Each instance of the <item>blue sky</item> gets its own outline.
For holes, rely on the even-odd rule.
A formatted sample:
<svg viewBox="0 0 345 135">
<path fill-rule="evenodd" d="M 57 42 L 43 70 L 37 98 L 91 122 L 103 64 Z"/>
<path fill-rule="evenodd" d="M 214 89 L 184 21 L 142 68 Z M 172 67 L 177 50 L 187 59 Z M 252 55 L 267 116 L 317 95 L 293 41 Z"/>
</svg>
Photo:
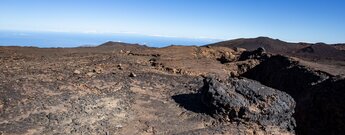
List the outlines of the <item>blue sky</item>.
<svg viewBox="0 0 345 135">
<path fill-rule="evenodd" d="M 196 38 L 203 38 L 228 39 L 264 36 L 290 41 L 321 42 L 332 43 L 345 42 L 345 3 L 341 0 L 326 0 L 322 1 L 312 0 L 0 0 L 0 30 L 44 31 L 52 31 L 90 33 L 134 33 L 146 35 L 169 36 Z"/>
</svg>

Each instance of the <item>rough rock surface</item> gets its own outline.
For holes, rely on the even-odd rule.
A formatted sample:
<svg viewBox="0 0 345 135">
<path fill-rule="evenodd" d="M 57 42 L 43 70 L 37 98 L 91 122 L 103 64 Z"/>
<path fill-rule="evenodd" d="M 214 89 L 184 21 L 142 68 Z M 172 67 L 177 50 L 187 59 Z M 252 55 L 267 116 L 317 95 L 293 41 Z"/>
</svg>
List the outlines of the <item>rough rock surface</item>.
<svg viewBox="0 0 345 135">
<path fill-rule="evenodd" d="M 269 57 L 266 53 L 265 49 L 263 47 L 259 47 L 259 48 L 253 51 L 245 51 L 240 55 L 239 60 L 241 61 L 249 59 L 265 59 Z"/>
<path fill-rule="evenodd" d="M 343 78 L 335 77 L 328 79 L 321 83 L 309 88 L 307 93 L 305 94 L 303 98 L 299 98 L 299 103 L 298 108 L 298 112 L 295 117 L 298 118 L 299 122 L 299 129 L 298 127 L 299 134 L 345 134 L 345 129 L 344 131 L 345 125 L 345 99 L 344 101 L 345 93 L 345 79 Z"/>
<path fill-rule="evenodd" d="M 258 65 L 242 75 L 244 76 L 261 82 L 264 84 L 277 89 L 282 90 L 290 94 L 295 98 L 299 96 L 303 96 L 302 92 L 304 93 L 306 89 L 329 78 L 331 76 L 327 73 L 319 71 L 315 71 L 299 64 L 299 62 L 293 59 L 281 55 L 277 55 L 266 59 Z"/>
<path fill-rule="evenodd" d="M 294 116 L 297 122 L 296 133 L 305 134 L 343 134 L 345 129 L 343 125 L 344 103 L 344 79 L 335 75 L 345 73 L 343 62 L 333 61 L 333 65 L 327 65 L 313 61 L 298 60 L 300 63 L 288 62 L 284 66 L 284 59 L 266 61 L 275 57 L 264 58 L 259 55 L 238 61 L 245 50 L 241 49 L 233 50 L 229 48 L 212 46 L 204 47 L 188 46 L 172 46 L 161 48 L 154 48 L 138 45 L 110 42 L 97 47 L 59 48 L 11 47 L 0 47 L 0 134 L 8 135 L 25 134 L 31 135 L 52 134 L 117 134 L 121 135 L 136 134 L 230 134 L 238 135 L 295 134 L 291 131 L 287 131 L 288 123 L 282 118 L 266 118 L 265 113 L 269 113 L 276 117 L 290 114 L 286 112 L 274 113 L 280 109 L 268 106 L 248 107 L 249 111 L 244 109 L 245 115 L 241 115 L 244 119 L 240 118 L 241 111 L 230 121 L 215 119 L 201 100 L 201 95 L 198 91 L 203 85 L 203 76 L 216 75 L 218 81 L 222 81 L 222 87 L 236 89 L 235 85 L 226 85 L 239 83 L 240 88 L 245 86 L 241 79 L 227 80 L 229 76 L 237 77 L 241 75 L 248 75 L 247 77 L 258 81 L 267 86 L 283 91 L 292 95 L 296 102 L 296 112 Z M 282 107 L 273 99 L 250 98 L 259 84 L 249 82 L 248 87 L 253 85 L 253 90 L 245 91 L 234 91 L 236 99 L 243 99 L 247 105 L 272 105 Z M 326 74 L 322 71 L 333 74 L 319 77 L 317 73 Z M 278 126 L 273 120 L 280 120 L 284 123 Z M 306 66 L 317 67 L 317 70 L 303 67 L 301 63 Z M 136 77 L 129 77 L 130 73 L 135 73 Z M 317 79 L 307 79 L 311 76 Z M 323 72 L 315 72 L 319 69 Z M 249 95 L 245 97 L 240 95 Z"/>
<path fill-rule="evenodd" d="M 293 132 L 294 127 L 296 126 L 295 121 L 292 116 L 293 112 L 294 114 L 295 102 L 292 97 L 284 92 L 270 88 L 250 79 L 242 78 L 230 78 L 227 82 L 222 83 L 212 78 L 206 78 L 204 81 L 204 86 L 201 88 L 202 100 L 203 103 L 210 108 L 212 115 L 222 121 L 239 122 L 248 122 L 259 123 L 262 127 L 273 126 L 277 126 L 283 129 L 288 131 Z"/>
<path fill-rule="evenodd" d="M 221 123 L 206 113 L 205 109 L 199 100 L 197 90 L 204 84 L 199 74 L 220 74 L 227 75 L 226 65 L 216 60 L 220 55 L 233 52 L 230 48 L 225 52 L 222 48 L 186 47 L 149 48 L 129 45 L 112 45 L 109 42 L 107 46 L 78 48 L 58 48 L 54 49 L 48 48 L 4 47 L 0 47 L 0 95 L 0 134 L 8 135 L 25 134 L 31 135 L 52 134 L 117 134 L 121 135 L 142 134 L 245 134 L 276 134 L 289 133 L 275 126 L 263 128 L 254 122 L 245 124 L 231 123 Z M 130 73 L 135 73 L 137 77 L 129 77 Z M 238 57 L 239 53 L 233 53 Z M 153 65 L 154 61 L 158 65 Z"/>
<path fill-rule="evenodd" d="M 345 102 L 344 98 L 345 94 L 345 79 L 340 76 L 337 77 L 325 72 L 311 69 L 305 66 L 301 65 L 299 61 L 280 55 L 276 55 L 265 60 L 258 65 L 242 75 L 249 78 L 257 80 L 263 84 L 283 91 L 291 95 L 296 100 L 296 112 L 294 116 L 297 123 L 296 134 L 345 134 L 345 125 L 344 121 L 345 115 Z"/>
</svg>

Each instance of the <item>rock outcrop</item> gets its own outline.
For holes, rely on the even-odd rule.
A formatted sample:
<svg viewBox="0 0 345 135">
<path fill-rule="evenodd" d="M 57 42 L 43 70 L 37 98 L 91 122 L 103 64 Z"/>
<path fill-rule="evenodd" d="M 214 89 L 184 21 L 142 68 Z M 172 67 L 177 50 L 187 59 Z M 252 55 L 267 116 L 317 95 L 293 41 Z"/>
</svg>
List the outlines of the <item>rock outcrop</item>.
<svg viewBox="0 0 345 135">
<path fill-rule="evenodd" d="M 240 55 L 239 60 L 240 61 L 246 60 L 249 59 L 258 59 L 260 60 L 265 59 L 269 57 L 266 53 L 266 51 L 263 47 L 259 47 L 259 48 L 253 51 L 245 51 Z"/>
<path fill-rule="evenodd" d="M 345 134 L 345 125 L 344 121 L 345 117 L 345 79 L 341 77 L 337 77 L 324 72 L 312 69 L 299 64 L 299 61 L 280 55 L 276 55 L 264 60 L 258 65 L 241 75 L 245 77 L 256 80 L 267 86 L 283 91 L 291 95 L 296 102 L 296 112 L 294 115 L 297 124 L 296 133 L 299 134 Z"/>
<path fill-rule="evenodd" d="M 345 93 L 345 79 L 343 78 L 333 77 L 308 89 L 306 89 L 307 91 L 303 98 L 299 98 L 299 102 L 297 110 L 296 118 L 298 119 L 298 130 L 300 134 L 345 134 L 345 99 L 344 101 Z"/>
<path fill-rule="evenodd" d="M 253 80 L 248 79 L 244 78 L 231 78 L 223 83 L 220 82 L 215 79 L 211 78 L 205 78 L 204 81 L 204 85 L 201 89 L 202 101 L 210 110 L 212 115 L 222 121 L 235 122 L 244 122 L 257 123 L 264 128 L 271 126 L 277 126 L 287 131 L 293 132 L 295 126 L 295 121 L 292 115 L 294 113 L 295 103 L 292 97 L 284 92 L 265 86 Z"/>
</svg>

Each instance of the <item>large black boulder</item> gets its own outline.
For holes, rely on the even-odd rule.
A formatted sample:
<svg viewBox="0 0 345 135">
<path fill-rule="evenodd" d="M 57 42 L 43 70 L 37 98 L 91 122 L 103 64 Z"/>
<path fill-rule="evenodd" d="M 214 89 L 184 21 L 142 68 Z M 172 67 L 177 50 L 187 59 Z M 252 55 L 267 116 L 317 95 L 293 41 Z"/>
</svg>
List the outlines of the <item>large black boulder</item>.
<svg viewBox="0 0 345 135">
<path fill-rule="evenodd" d="M 248 79 L 244 78 L 230 78 L 224 82 L 220 82 L 213 78 L 204 78 L 204 84 L 202 88 L 201 87 L 202 103 L 208 107 L 214 117 L 222 121 L 233 122 L 249 122 L 256 123 L 264 127 L 271 126 L 277 126 L 288 131 L 293 131 L 296 125 L 293 117 L 292 116 L 296 104 L 292 97 L 284 92 L 265 86 L 253 80 Z"/>
</svg>

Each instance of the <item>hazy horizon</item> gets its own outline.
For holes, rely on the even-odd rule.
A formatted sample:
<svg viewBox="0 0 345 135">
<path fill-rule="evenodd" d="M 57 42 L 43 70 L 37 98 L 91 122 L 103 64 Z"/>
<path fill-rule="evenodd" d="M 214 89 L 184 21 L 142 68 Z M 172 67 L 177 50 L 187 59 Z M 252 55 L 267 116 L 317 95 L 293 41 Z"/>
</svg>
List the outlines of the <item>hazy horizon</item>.
<svg viewBox="0 0 345 135">
<path fill-rule="evenodd" d="M 285 42 L 294 43 L 310 43 L 315 44 L 315 43 L 338 44 L 345 44 L 343 43 L 330 43 L 319 41 L 321 42 L 295 41 L 288 41 L 272 37 L 265 36 L 251 37 L 241 37 L 230 39 L 221 39 L 199 38 L 171 37 L 167 36 L 157 35 L 147 35 L 132 33 L 86 33 L 74 32 L 40 31 L 24 31 L 4 30 L 0 30 L 0 46 L 25 46 L 45 48 L 52 48 L 59 47 L 67 48 L 72 47 L 93 46 L 97 46 L 110 41 L 114 42 L 118 42 L 134 44 L 146 45 L 150 47 L 164 47 L 172 45 L 193 46 L 199 46 L 211 44 L 219 42 L 232 40 L 239 39 L 245 39 L 263 37 L 267 37 L 273 39 L 277 39 Z"/>
<path fill-rule="evenodd" d="M 88 33 L 66 32 L 60 32 L 42 31 L 38 32 L 28 31 L 20 31 L 0 30 L 0 46 L 25 46 L 44 47 L 42 48 L 51 47 L 68 47 L 91 46 L 96 46 L 104 43 L 109 41 L 118 42 L 137 44 L 146 45 L 152 47 L 162 47 L 172 45 L 195 45 L 199 46 L 217 42 L 224 40 L 218 39 L 196 38 L 170 37 L 155 35 L 145 35 L 130 33 Z"/>
<path fill-rule="evenodd" d="M 219 0 L 215 1 L 205 0 L 191 0 L 187 1 L 179 0 L 162 1 L 152 0 L 132 0 L 120 1 L 104 0 L 100 1 L 64 0 L 55 1 L 35 0 L 3 0 L 0 5 L 0 31 L 6 31 L 47 33 L 63 33 L 67 35 L 84 35 L 94 40 L 85 39 L 82 43 L 80 39 L 70 40 L 74 46 L 76 43 L 89 44 L 100 43 L 97 37 L 104 40 L 122 40 L 131 43 L 148 44 L 149 39 L 158 40 L 165 39 L 160 43 L 151 43 L 152 46 L 162 46 L 171 44 L 192 45 L 199 45 L 219 41 L 240 38 L 252 38 L 263 36 L 290 42 L 308 42 L 312 43 L 321 42 L 332 44 L 337 43 L 345 43 L 345 16 L 342 14 L 345 13 L 345 2 L 340 0 L 328 1 L 300 1 L 296 0 L 286 1 L 265 0 L 261 1 L 243 0 L 245 1 L 225 0 Z M 53 41 L 44 37 L 30 39 L 38 42 L 44 42 L 40 40 L 50 40 L 45 46 L 53 46 L 58 42 L 66 44 L 61 46 L 70 46 L 65 39 L 53 39 L 61 41 Z M 147 39 L 134 39 L 127 41 L 126 38 L 120 39 L 121 35 L 151 37 Z M 13 37 L 8 39 L 1 38 L 0 45 L 7 45 L 7 43 L 23 44 L 23 42 L 7 41 L 13 39 Z M 112 35 L 118 35 L 111 37 L 98 37 L 101 35 Z M 87 36 L 92 34 L 94 37 Z"/>
</svg>

